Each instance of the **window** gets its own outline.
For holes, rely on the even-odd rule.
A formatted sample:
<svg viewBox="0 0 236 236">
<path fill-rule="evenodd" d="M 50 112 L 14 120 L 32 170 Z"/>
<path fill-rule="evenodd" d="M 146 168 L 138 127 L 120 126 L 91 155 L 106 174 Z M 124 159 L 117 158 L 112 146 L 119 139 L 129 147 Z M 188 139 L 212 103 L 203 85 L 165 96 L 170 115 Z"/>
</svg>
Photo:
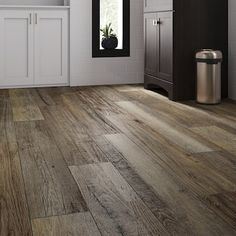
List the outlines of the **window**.
<svg viewBox="0 0 236 236">
<path fill-rule="evenodd" d="M 130 56 L 130 0 L 93 0 L 93 30 L 92 41 L 93 57 L 126 57 Z"/>
</svg>

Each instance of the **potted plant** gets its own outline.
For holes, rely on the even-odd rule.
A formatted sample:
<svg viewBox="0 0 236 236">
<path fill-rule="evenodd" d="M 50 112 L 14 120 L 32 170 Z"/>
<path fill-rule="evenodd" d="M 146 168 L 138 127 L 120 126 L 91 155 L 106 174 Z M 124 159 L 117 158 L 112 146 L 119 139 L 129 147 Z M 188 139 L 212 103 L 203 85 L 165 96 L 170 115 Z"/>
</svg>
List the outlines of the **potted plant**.
<svg viewBox="0 0 236 236">
<path fill-rule="evenodd" d="M 117 48 L 118 44 L 118 39 L 116 35 L 116 34 L 113 33 L 113 30 L 111 26 L 112 24 L 110 23 L 108 24 L 102 29 L 99 30 L 102 32 L 102 46 L 104 49 L 111 50 Z"/>
</svg>

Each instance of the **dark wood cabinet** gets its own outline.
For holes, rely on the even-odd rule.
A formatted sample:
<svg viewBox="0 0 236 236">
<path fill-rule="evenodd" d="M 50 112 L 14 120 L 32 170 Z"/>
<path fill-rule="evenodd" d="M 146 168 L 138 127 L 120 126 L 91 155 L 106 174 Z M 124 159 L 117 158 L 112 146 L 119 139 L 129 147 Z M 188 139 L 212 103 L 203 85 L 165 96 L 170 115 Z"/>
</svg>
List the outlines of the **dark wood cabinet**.
<svg viewBox="0 0 236 236">
<path fill-rule="evenodd" d="M 158 71 L 157 76 L 161 79 L 167 80 L 172 82 L 172 78 L 173 76 L 172 74 L 173 60 L 173 14 L 172 12 L 161 12 L 157 14 L 158 24 L 157 23 L 158 32 L 158 39 L 157 41 L 158 45 L 157 49 L 158 59 L 157 61 L 158 65 Z"/>
<path fill-rule="evenodd" d="M 145 73 L 152 76 L 157 76 L 158 56 L 157 57 L 158 52 L 157 33 L 157 27 L 155 23 L 156 22 L 157 14 L 155 13 L 148 13 L 150 14 L 145 14 L 145 32 L 144 30 L 145 38 Z"/>
<path fill-rule="evenodd" d="M 144 0 L 144 27 L 145 49 L 145 88 L 161 87 L 167 91 L 171 100 L 184 100 L 195 99 L 196 93 L 196 69 L 195 54 L 199 49 L 210 48 L 223 51 L 224 59 L 222 66 L 222 97 L 228 97 L 228 0 Z"/>
<path fill-rule="evenodd" d="M 146 74 L 170 81 L 172 81 L 173 54 L 173 41 L 172 39 L 173 35 L 172 12 L 162 12 L 158 13 L 149 13 L 145 14 L 145 72 Z"/>
</svg>

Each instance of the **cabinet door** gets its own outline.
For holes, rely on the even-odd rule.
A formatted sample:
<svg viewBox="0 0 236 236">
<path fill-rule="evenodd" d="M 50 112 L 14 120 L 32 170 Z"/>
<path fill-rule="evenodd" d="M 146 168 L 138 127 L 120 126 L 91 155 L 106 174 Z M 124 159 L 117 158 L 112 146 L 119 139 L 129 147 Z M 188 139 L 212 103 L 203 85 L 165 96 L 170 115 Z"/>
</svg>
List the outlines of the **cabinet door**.
<svg viewBox="0 0 236 236">
<path fill-rule="evenodd" d="M 57 10 L 55 11 L 43 10 L 41 11 L 34 12 L 35 40 L 35 85 L 68 85 L 68 10 Z"/>
<path fill-rule="evenodd" d="M 0 10 L 0 86 L 10 87 L 11 86 L 18 86 L 33 85 L 33 31 L 32 12 L 25 10 Z"/>
<path fill-rule="evenodd" d="M 157 75 L 158 67 L 157 69 L 158 64 L 157 60 L 158 60 L 157 54 L 158 50 L 157 37 L 157 28 L 156 24 L 157 14 L 155 13 L 146 13 L 148 14 L 144 14 L 144 26 L 145 24 L 144 31 L 145 53 L 145 73 L 153 76 L 157 76 Z"/>
<path fill-rule="evenodd" d="M 160 12 L 162 13 L 158 13 L 158 42 L 157 42 L 159 46 L 157 48 L 159 57 L 158 64 L 158 69 L 157 76 L 162 79 L 169 80 L 167 81 L 172 81 L 173 60 L 173 13 L 171 12 Z"/>
<path fill-rule="evenodd" d="M 173 0 L 144 0 L 144 12 L 151 12 L 162 11 L 166 11 L 173 10 Z"/>
</svg>

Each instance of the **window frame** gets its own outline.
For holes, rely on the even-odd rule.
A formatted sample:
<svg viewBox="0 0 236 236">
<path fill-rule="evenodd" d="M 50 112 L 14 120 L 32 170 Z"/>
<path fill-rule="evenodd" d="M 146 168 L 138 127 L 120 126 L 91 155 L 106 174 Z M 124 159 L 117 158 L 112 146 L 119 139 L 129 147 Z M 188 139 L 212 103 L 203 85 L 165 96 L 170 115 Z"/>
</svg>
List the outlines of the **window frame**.
<svg viewBox="0 0 236 236">
<path fill-rule="evenodd" d="M 114 49 L 110 50 L 100 49 L 100 0 L 92 0 L 92 57 L 96 58 L 97 57 L 130 57 L 130 0 L 123 0 L 123 49 Z"/>
</svg>

